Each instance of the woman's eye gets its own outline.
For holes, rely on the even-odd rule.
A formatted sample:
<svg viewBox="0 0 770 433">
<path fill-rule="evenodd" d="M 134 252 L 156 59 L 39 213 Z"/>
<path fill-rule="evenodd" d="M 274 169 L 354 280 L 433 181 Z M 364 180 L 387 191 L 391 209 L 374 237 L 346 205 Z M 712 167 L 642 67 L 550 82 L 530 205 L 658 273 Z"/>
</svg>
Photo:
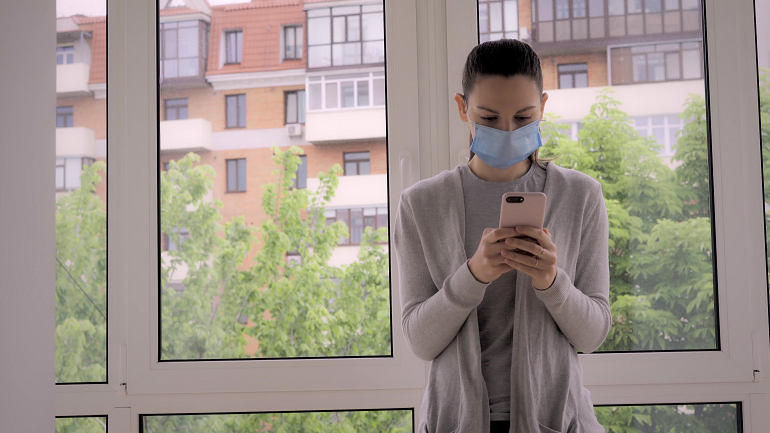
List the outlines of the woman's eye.
<svg viewBox="0 0 770 433">
<path fill-rule="evenodd" d="M 516 120 L 521 121 L 525 121 L 530 119 L 531 117 L 531 116 L 529 117 L 517 117 Z"/>
<path fill-rule="evenodd" d="M 492 121 L 496 120 L 496 117 L 481 117 L 483 120 L 488 121 Z"/>
</svg>

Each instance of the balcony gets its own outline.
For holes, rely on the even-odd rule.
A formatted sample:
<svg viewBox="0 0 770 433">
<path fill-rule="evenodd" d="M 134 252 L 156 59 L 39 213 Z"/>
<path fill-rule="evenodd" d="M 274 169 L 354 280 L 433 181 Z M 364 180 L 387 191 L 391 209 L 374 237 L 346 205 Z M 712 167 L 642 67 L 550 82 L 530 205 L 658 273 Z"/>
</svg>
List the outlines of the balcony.
<svg viewBox="0 0 770 433">
<path fill-rule="evenodd" d="M 212 148 L 212 127 L 210 121 L 200 118 L 191 119 L 164 121 L 160 121 L 160 148 L 161 152 L 195 152 L 210 151 Z"/>
<path fill-rule="evenodd" d="M 351 208 L 373 206 L 382 206 L 388 203 L 387 174 L 376 174 L 374 175 L 346 176 L 339 176 L 339 183 L 334 196 L 327 205 L 328 208 Z M 317 191 L 320 184 L 319 178 L 307 178 L 307 187 L 309 191 Z"/>
<path fill-rule="evenodd" d="M 84 156 L 94 158 L 98 157 L 94 131 L 88 128 L 80 127 L 70 127 L 66 128 L 56 128 L 56 157 Z"/>
<path fill-rule="evenodd" d="M 621 102 L 620 108 L 631 117 L 681 113 L 684 109 L 686 100 L 690 93 L 705 95 L 704 80 L 689 80 L 685 81 L 675 81 L 611 86 L 614 92 L 610 95 Z M 597 94 L 603 87 L 590 87 L 573 89 L 554 89 L 546 91 L 549 96 L 545 111 L 560 116 L 560 121 L 577 121 L 589 114 L 591 105 L 595 103 Z"/>
<path fill-rule="evenodd" d="M 91 93 L 88 87 L 90 72 L 90 64 L 84 63 L 74 63 L 70 64 L 65 64 L 57 65 L 56 74 L 56 82 L 57 96 L 85 96 Z"/>
<path fill-rule="evenodd" d="M 376 107 L 374 108 L 359 108 L 346 110 L 310 111 L 306 112 L 305 138 L 308 142 L 315 143 L 373 139 L 383 139 L 387 136 L 385 107 Z"/>
</svg>

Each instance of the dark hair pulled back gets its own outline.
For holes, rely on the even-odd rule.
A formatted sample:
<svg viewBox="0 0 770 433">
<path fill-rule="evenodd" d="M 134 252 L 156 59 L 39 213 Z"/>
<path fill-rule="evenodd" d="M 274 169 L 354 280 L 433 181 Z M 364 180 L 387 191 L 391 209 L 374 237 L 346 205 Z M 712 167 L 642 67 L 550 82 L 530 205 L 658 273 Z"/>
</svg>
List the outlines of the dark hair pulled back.
<svg viewBox="0 0 770 433">
<path fill-rule="evenodd" d="M 518 40 L 510 39 L 501 39 L 499 40 L 485 42 L 474 47 L 469 54 L 465 63 L 462 80 L 463 93 L 466 103 L 479 78 L 490 76 L 499 76 L 507 78 L 518 75 L 522 75 L 531 79 L 536 83 L 541 94 L 543 90 L 543 76 L 539 58 L 531 46 Z M 539 150 L 536 150 L 529 158 L 532 163 L 544 168 L 548 160 L 539 158 Z M 472 159 L 475 153 L 470 151 Z"/>
</svg>

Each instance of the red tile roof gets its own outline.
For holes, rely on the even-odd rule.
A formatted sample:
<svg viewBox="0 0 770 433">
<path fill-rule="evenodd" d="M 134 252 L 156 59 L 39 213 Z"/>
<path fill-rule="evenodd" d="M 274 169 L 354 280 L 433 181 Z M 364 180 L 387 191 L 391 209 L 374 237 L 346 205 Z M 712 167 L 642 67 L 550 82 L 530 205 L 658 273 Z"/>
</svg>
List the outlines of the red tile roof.
<svg viewBox="0 0 770 433">
<path fill-rule="evenodd" d="M 91 31 L 93 36 L 91 42 L 91 63 L 89 84 L 106 83 L 106 77 L 107 37 L 107 28 L 106 17 L 100 17 L 92 21 Z"/>
<path fill-rule="evenodd" d="M 234 5 L 216 6 L 212 9 L 207 75 L 294 69 L 302 69 L 306 67 L 306 50 L 303 43 L 304 52 L 301 60 L 280 61 L 280 32 L 283 25 L 297 24 L 304 25 L 306 19 L 301 0 L 256 0 L 251 3 Z M 220 70 L 220 40 L 224 31 L 231 29 L 243 29 L 243 43 L 242 62 L 237 65 L 224 65 Z"/>
<path fill-rule="evenodd" d="M 195 9 L 187 7 L 176 7 L 172 8 L 164 8 L 159 11 L 159 16 L 168 16 L 188 14 L 193 14 L 202 12 Z"/>
</svg>

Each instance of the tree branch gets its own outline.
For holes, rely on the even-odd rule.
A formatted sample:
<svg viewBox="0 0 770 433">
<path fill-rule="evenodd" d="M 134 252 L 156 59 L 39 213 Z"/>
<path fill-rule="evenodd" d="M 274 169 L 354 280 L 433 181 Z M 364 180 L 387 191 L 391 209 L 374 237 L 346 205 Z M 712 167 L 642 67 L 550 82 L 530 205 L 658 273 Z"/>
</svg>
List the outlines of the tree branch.
<svg viewBox="0 0 770 433">
<path fill-rule="evenodd" d="M 85 291 L 71 274 L 67 268 L 60 261 L 57 256 L 56 258 L 57 263 L 63 268 L 70 278 L 75 284 L 91 303 L 94 307 L 104 319 L 106 321 L 107 320 L 105 315 L 99 308 L 92 299 Z"/>
<path fill-rule="evenodd" d="M 219 304 L 221 303 L 221 299 L 224 294 L 224 290 L 232 272 L 235 260 L 240 252 L 241 246 L 239 246 L 234 254 L 229 268 L 226 277 L 223 281 L 221 286 L 221 290 L 222 296 L 220 296 L 219 302 L 215 302 L 212 306 L 212 311 L 208 321 L 207 326 L 211 324 L 218 309 Z"/>
</svg>

